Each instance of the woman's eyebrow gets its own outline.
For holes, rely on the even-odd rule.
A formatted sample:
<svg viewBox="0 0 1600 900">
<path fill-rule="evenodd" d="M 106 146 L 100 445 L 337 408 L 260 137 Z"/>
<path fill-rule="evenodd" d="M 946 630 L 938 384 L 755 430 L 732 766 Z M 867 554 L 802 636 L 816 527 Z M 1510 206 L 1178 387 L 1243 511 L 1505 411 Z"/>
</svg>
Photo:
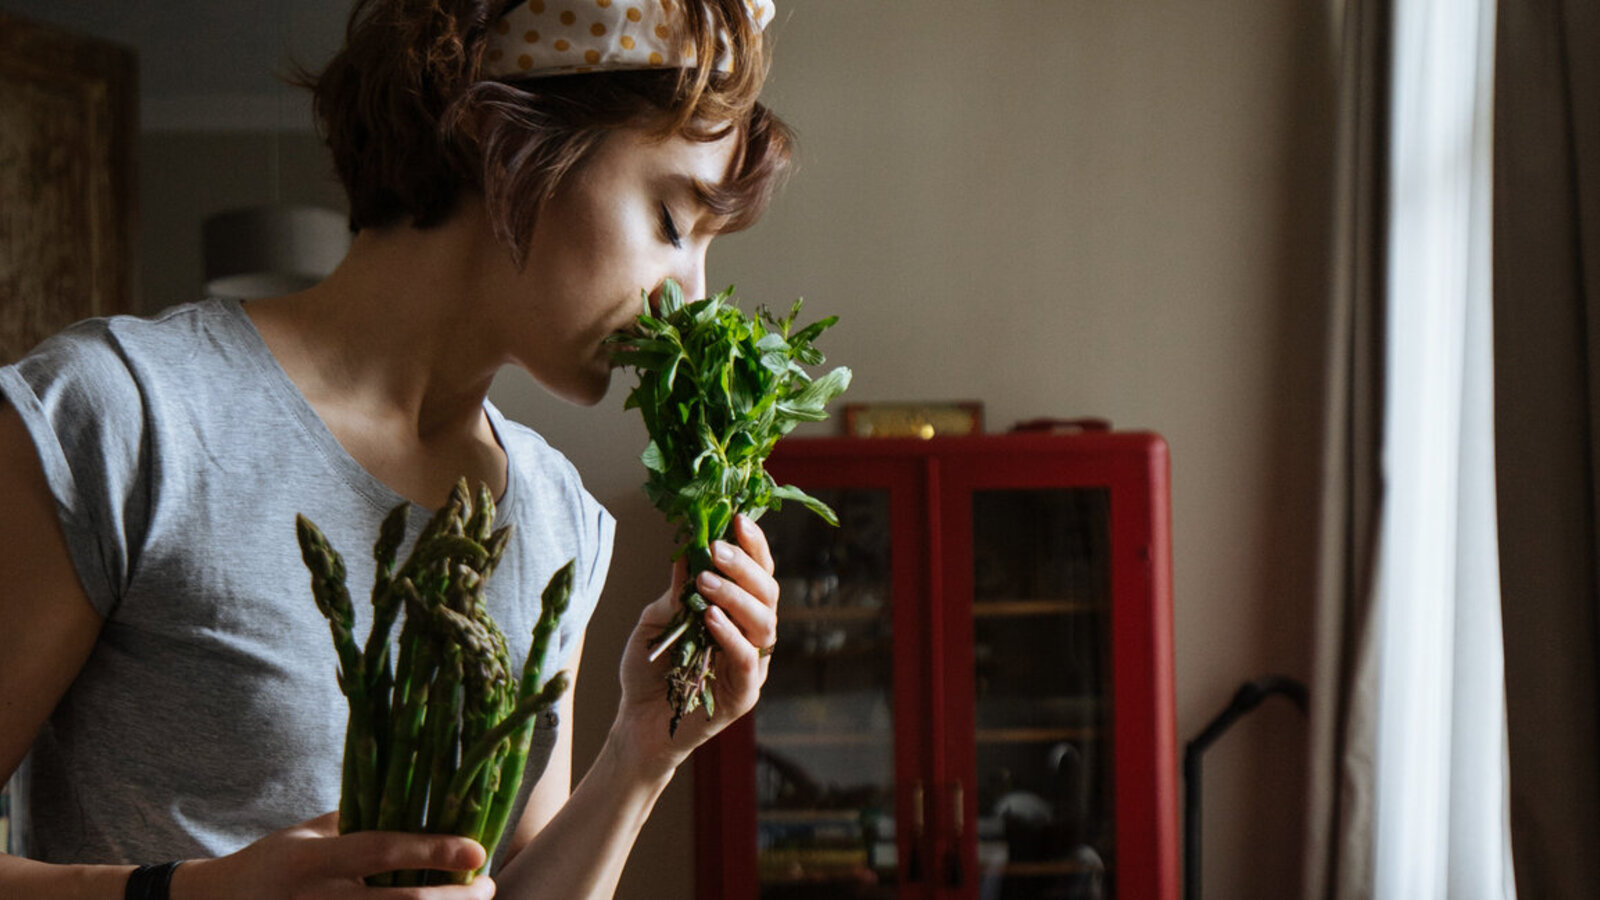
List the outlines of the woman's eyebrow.
<svg viewBox="0 0 1600 900">
<path fill-rule="evenodd" d="M 686 197 L 696 204 L 710 208 L 719 193 L 716 186 L 708 183 L 699 177 L 686 173 L 679 172 L 665 174 L 662 180 L 666 190 L 670 193 Z"/>
<path fill-rule="evenodd" d="M 683 173 L 667 175 L 665 180 L 668 190 L 686 197 L 714 221 L 710 229 L 714 233 L 721 232 L 742 204 L 737 191 L 722 183 L 708 182 L 698 177 Z"/>
<path fill-rule="evenodd" d="M 714 218 L 720 220 L 718 229 L 739 210 L 742 200 L 740 193 L 724 182 L 708 182 L 692 176 L 685 176 L 684 180 L 694 201 Z"/>
</svg>

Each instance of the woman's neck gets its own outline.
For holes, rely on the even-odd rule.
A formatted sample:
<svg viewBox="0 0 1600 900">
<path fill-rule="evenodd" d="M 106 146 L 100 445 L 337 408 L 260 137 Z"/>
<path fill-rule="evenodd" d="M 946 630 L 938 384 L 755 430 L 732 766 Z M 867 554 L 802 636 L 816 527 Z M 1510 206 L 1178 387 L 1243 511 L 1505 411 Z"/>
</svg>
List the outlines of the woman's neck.
<svg viewBox="0 0 1600 900">
<path fill-rule="evenodd" d="M 491 266 L 511 264 L 468 216 L 458 215 L 436 228 L 421 230 L 406 226 L 358 232 L 344 261 L 328 279 L 304 292 L 246 303 L 245 308 L 277 360 L 342 445 L 373 474 L 415 501 L 435 506 L 461 475 L 489 483 L 497 494 L 504 487 L 504 459 L 482 410 L 493 377 L 506 360 L 494 342 L 493 317 L 472 305 L 484 295 L 478 288 Z"/>
</svg>

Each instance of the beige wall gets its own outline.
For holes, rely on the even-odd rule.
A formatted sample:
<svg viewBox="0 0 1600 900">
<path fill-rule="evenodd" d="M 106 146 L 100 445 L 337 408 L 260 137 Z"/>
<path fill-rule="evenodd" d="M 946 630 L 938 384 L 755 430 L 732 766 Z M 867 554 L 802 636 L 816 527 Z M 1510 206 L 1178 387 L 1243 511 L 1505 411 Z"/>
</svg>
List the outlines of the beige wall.
<svg viewBox="0 0 1600 900">
<path fill-rule="evenodd" d="M 1179 740 L 1192 738 L 1246 679 L 1273 672 L 1306 678 L 1318 427 L 1329 128 L 1320 5 L 1264 0 L 1015 0 L 999 3 L 785 0 L 773 29 L 777 61 L 767 98 L 801 133 L 801 167 L 767 218 L 754 231 L 725 239 L 712 253 L 711 286 L 737 285 L 749 304 L 806 297 L 811 311 L 844 317 L 825 343 L 833 360 L 854 367 L 853 400 L 981 399 L 996 431 L 1027 417 L 1096 415 L 1166 436 L 1173 458 Z M 620 517 L 620 537 L 610 587 L 588 641 L 587 665 L 579 684 L 579 770 L 600 744 L 615 700 L 615 662 L 638 607 L 665 584 L 668 535 L 637 491 L 642 428 L 620 409 L 620 389 L 598 410 L 578 410 L 548 399 L 520 373 L 507 373 L 493 396 L 509 413 L 533 424 L 577 461 L 593 491 Z M 1246 900 L 1291 897 L 1298 882 L 1305 722 L 1285 704 L 1274 701 L 1236 727 L 1206 757 L 1205 896 Z M 265 172 L 270 136 L 150 135 L 145 148 L 146 308 L 189 297 L 199 288 L 198 223 L 205 210 L 271 198 Z M 691 896 L 689 773 L 666 796 L 635 851 L 620 896 L 666 900 Z M 288 197 L 327 201 L 331 190 L 312 139 L 279 139 Z"/>
<path fill-rule="evenodd" d="M 140 149 L 140 242 L 142 263 L 140 308 L 148 312 L 197 298 L 202 290 L 203 272 L 201 228 L 205 218 L 215 212 L 276 202 L 320 205 L 343 212 L 346 200 L 319 139 L 307 132 L 255 133 L 156 132 L 143 134 Z"/>
</svg>

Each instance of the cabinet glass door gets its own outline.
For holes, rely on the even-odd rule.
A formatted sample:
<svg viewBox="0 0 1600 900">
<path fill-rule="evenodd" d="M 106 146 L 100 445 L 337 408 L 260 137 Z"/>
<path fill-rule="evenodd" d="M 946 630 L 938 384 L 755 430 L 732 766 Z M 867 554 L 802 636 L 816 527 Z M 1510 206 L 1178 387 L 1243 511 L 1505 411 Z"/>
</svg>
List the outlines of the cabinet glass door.
<svg viewBox="0 0 1600 900">
<path fill-rule="evenodd" d="M 1114 842 L 1111 718 L 1108 491 L 1100 487 L 1026 490 L 978 490 L 972 494 L 974 708 L 979 900 L 1034 898 L 1097 900 L 1114 896 Z"/>
<path fill-rule="evenodd" d="M 894 664 L 889 491 L 877 489 L 809 489 L 838 513 L 841 525 L 836 529 L 796 504 L 764 517 L 761 522 L 778 554 L 777 577 L 781 584 L 778 645 L 760 703 L 755 708 L 756 801 L 760 898 L 891 898 L 896 896 Z"/>
</svg>

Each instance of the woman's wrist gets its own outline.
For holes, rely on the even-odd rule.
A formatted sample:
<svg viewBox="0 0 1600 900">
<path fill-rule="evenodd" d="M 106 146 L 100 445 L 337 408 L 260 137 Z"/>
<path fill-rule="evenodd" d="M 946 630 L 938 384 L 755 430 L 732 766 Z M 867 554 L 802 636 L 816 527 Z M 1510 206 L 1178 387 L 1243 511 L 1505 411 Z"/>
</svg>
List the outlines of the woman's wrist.
<svg viewBox="0 0 1600 900">
<path fill-rule="evenodd" d="M 172 876 L 169 896 L 170 900 L 208 900 L 213 896 L 205 879 L 207 864 L 211 860 L 190 860 L 177 867 Z"/>
<path fill-rule="evenodd" d="M 170 861 L 165 863 L 140 865 L 129 875 L 125 888 L 125 900 L 171 900 L 171 886 L 174 874 L 183 861 Z"/>
<path fill-rule="evenodd" d="M 68 900 L 123 900 L 128 877 L 135 867 L 124 865 L 90 865 L 50 864 L 15 856 L 0 854 L 0 897 L 47 897 Z"/>
<path fill-rule="evenodd" d="M 610 731 L 600 753 L 615 769 L 617 776 L 643 787 L 664 790 L 687 755 L 663 746 L 659 736 L 642 734 L 638 725 L 619 718 Z"/>
</svg>

